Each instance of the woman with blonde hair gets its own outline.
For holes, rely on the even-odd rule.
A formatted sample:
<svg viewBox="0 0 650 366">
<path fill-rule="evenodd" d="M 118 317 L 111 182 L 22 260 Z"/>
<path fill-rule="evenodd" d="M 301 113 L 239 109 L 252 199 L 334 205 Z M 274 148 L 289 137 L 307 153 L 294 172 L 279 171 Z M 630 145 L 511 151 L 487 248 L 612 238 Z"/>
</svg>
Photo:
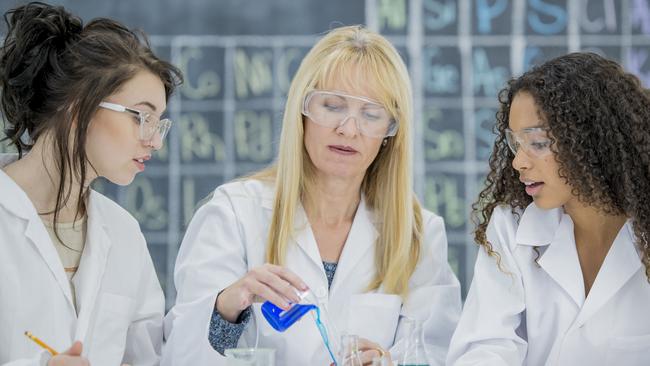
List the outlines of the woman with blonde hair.
<svg viewBox="0 0 650 366">
<path fill-rule="evenodd" d="M 447 242 L 442 218 L 421 208 L 412 190 L 411 151 L 411 89 L 407 70 L 397 51 L 385 38 L 358 26 L 336 28 L 320 40 L 304 58 L 291 84 L 284 114 L 279 156 L 271 167 L 248 177 L 220 186 L 196 213 L 186 232 L 176 264 L 175 282 L 178 293 L 177 302 L 164 321 L 168 341 L 163 364 L 215 364 L 226 348 L 256 345 L 276 349 L 277 365 L 327 365 L 329 357 L 314 323 L 306 320 L 296 323 L 284 333 L 276 332 L 260 313 L 260 301 L 268 300 L 284 309 L 301 300 L 296 293 L 310 290 L 321 308 L 327 310 L 330 328 L 360 336 L 361 361 L 369 364 L 373 356 L 386 352 L 406 335 L 402 320 L 409 317 L 423 322 L 432 363 L 442 363 L 460 311 L 460 286 L 447 262 Z"/>
</svg>

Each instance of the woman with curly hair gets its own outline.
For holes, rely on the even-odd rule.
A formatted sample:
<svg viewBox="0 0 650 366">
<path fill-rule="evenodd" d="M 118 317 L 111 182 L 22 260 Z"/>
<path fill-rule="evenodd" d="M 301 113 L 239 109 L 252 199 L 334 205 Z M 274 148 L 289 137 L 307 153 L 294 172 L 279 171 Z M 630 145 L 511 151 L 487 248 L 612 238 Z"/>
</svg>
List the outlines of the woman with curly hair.
<svg viewBox="0 0 650 366">
<path fill-rule="evenodd" d="M 650 365 L 650 318 L 642 315 L 650 308 L 650 195 L 650 95 L 635 76 L 627 73 L 616 63 L 591 53 L 573 53 L 549 61 L 512 80 L 500 94 L 501 109 L 497 114 L 497 137 L 489 165 L 487 184 L 473 208 L 478 222 L 475 238 L 483 250 L 479 250 L 473 280 L 459 325 L 453 337 L 447 365 Z"/>
</svg>

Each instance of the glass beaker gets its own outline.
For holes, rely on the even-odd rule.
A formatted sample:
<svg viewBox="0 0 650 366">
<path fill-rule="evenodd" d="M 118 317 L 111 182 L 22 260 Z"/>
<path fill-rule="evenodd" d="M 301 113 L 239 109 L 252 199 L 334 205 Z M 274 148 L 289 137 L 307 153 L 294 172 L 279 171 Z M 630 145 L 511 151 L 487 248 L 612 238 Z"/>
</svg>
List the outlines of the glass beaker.
<svg viewBox="0 0 650 366">
<path fill-rule="evenodd" d="M 377 357 L 374 357 L 372 361 L 372 366 L 389 366 L 390 364 L 389 358 L 386 356 L 381 356 Z"/>
<path fill-rule="evenodd" d="M 226 349 L 224 353 L 226 357 L 226 366 L 275 366 L 275 350 L 268 348 L 235 348 L 233 349 Z"/>
<path fill-rule="evenodd" d="M 341 339 L 338 366 L 362 366 L 360 355 L 361 355 L 358 344 L 359 340 L 358 335 L 342 334 Z"/>
<path fill-rule="evenodd" d="M 424 344 L 422 328 L 421 323 L 414 319 L 408 318 L 404 320 L 408 336 L 403 354 L 399 360 L 398 366 L 429 366 L 429 362 L 427 356 Z"/>
</svg>

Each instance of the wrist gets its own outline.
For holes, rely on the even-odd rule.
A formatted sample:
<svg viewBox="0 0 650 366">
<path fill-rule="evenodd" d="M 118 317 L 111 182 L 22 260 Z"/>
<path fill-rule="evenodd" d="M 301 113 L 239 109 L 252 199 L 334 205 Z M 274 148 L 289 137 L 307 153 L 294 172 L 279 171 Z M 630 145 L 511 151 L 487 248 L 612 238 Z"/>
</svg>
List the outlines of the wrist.
<svg viewBox="0 0 650 366">
<path fill-rule="evenodd" d="M 235 307 L 229 306 L 232 302 L 228 301 L 229 297 L 228 287 L 220 292 L 217 296 L 215 303 L 215 309 L 222 318 L 227 321 L 231 323 L 235 323 L 239 316 L 242 311 L 243 310 Z"/>
</svg>

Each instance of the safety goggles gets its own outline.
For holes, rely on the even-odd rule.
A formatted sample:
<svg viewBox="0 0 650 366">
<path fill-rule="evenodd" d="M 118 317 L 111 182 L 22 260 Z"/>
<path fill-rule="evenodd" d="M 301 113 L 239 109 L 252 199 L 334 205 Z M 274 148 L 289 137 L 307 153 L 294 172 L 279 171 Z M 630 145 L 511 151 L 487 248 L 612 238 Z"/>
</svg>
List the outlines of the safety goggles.
<svg viewBox="0 0 650 366">
<path fill-rule="evenodd" d="M 392 116 L 381 104 L 376 101 L 363 97 L 349 95 L 336 91 L 314 90 L 306 95 L 303 105 L 302 114 L 321 126 L 336 128 L 344 125 L 350 118 L 354 118 L 358 131 L 365 136 L 369 137 L 378 138 L 390 137 L 395 135 L 397 131 L 398 125 L 397 121 Z"/>
<path fill-rule="evenodd" d="M 171 127 L 172 121 L 168 119 L 162 119 L 150 113 L 131 108 L 118 104 L 107 102 L 101 102 L 98 106 L 113 111 L 127 113 L 133 115 L 137 120 L 139 124 L 139 139 L 143 141 L 150 141 L 157 133 L 162 142 Z"/>
<path fill-rule="evenodd" d="M 539 127 L 535 127 L 533 128 L 525 128 L 519 131 L 515 132 L 508 128 L 505 131 L 506 140 L 510 150 L 516 155 L 519 148 L 523 148 L 524 152 L 533 157 L 542 158 L 551 153 L 551 140 L 548 136 L 546 129 Z"/>
</svg>

